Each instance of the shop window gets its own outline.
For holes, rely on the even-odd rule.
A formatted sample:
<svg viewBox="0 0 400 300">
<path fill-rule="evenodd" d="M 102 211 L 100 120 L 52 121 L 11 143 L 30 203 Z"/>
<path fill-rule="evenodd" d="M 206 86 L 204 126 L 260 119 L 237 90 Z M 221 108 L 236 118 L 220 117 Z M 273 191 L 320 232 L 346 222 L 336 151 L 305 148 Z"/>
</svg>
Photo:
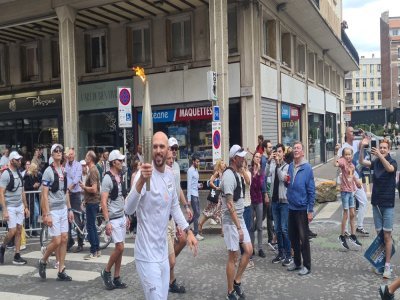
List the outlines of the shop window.
<svg viewBox="0 0 400 300">
<path fill-rule="evenodd" d="M 39 58 L 38 51 L 38 42 L 29 42 L 31 43 L 21 44 L 21 67 L 22 81 L 39 81 L 39 67 L 38 56 Z"/>
<path fill-rule="evenodd" d="M 150 22 L 143 22 L 130 25 L 127 28 L 127 45 L 128 63 L 128 67 L 132 68 L 131 67 L 139 65 L 149 65 L 151 62 L 151 43 Z"/>
<path fill-rule="evenodd" d="M 311 165 L 316 165 L 322 163 L 324 160 L 325 153 L 324 144 L 324 137 L 325 135 L 323 131 L 324 129 L 324 116 L 318 114 L 308 113 L 308 136 L 309 148 L 308 146 L 309 154 L 309 161 Z M 328 147 L 328 143 L 333 145 L 329 147 L 329 148 L 334 149 L 333 143 L 333 139 L 331 140 L 326 136 L 326 145 L 328 149 Z"/>
<path fill-rule="evenodd" d="M 305 52 L 306 54 L 305 46 L 304 44 L 298 41 L 297 40 L 296 51 L 296 72 L 302 75 L 306 74 L 305 73 Z"/>
<path fill-rule="evenodd" d="M 285 104 L 282 104 L 281 108 L 281 112 L 282 140 L 283 144 L 287 146 L 292 146 L 295 141 L 301 140 L 300 131 L 300 109 L 297 107 Z"/>
<path fill-rule="evenodd" d="M 167 40 L 167 47 L 168 59 L 171 61 L 175 60 L 190 59 L 192 58 L 192 20 L 190 14 L 186 14 L 175 17 L 171 17 L 166 20 Z"/>
<path fill-rule="evenodd" d="M 318 60 L 317 67 L 318 67 L 317 70 L 317 79 L 318 79 L 317 83 L 321 85 L 323 85 L 323 60 Z"/>
<path fill-rule="evenodd" d="M 268 19 L 266 16 L 263 21 L 263 54 L 274 59 L 276 59 L 276 21 L 272 19 Z"/>
<path fill-rule="evenodd" d="M 86 56 L 85 54 L 86 62 L 86 73 L 98 72 L 102 72 L 106 71 L 107 65 L 107 45 L 106 32 L 103 30 L 99 31 L 95 31 L 90 33 L 85 33 L 85 48 Z"/>
<path fill-rule="evenodd" d="M 362 86 L 364 89 L 367 85 L 367 80 L 368 79 L 364 78 L 362 80 Z"/>
<path fill-rule="evenodd" d="M 291 68 L 292 64 L 292 35 L 287 31 L 283 28 L 282 27 L 281 40 L 281 60 L 283 65 L 287 67 Z"/>
<path fill-rule="evenodd" d="M 228 10 L 228 14 L 227 18 L 228 22 L 228 38 L 229 54 L 233 54 L 238 53 L 238 48 L 237 27 L 237 9 L 236 5 L 232 5 L 234 6 L 229 6 Z"/>
<path fill-rule="evenodd" d="M 52 78 L 60 78 L 60 60 L 59 41 L 57 40 L 52 40 L 51 43 L 51 51 L 52 71 Z"/>
<path fill-rule="evenodd" d="M 0 86 L 2 86 L 6 84 L 6 60 L 5 56 L 6 52 L 6 46 L 4 45 L 0 45 Z"/>
<path fill-rule="evenodd" d="M 326 64 L 324 64 L 324 84 L 327 89 L 330 89 L 330 66 Z"/>
<path fill-rule="evenodd" d="M 314 81 L 315 79 L 315 54 L 312 52 L 308 52 L 307 68 L 308 78 Z"/>
</svg>

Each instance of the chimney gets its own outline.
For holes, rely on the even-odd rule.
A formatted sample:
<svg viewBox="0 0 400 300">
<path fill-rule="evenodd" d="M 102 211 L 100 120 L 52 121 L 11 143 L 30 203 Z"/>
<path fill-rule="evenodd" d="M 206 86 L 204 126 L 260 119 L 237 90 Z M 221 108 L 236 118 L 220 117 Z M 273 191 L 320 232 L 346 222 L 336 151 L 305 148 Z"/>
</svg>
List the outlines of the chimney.
<svg viewBox="0 0 400 300">
<path fill-rule="evenodd" d="M 372 57 L 373 59 L 375 56 L 373 52 Z"/>
</svg>

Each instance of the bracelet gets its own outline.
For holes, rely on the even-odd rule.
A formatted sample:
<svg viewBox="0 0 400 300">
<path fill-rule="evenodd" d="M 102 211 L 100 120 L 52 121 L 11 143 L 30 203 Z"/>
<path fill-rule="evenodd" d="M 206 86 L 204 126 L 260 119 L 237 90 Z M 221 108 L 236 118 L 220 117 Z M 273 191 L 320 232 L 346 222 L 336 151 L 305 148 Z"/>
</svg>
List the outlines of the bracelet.
<svg viewBox="0 0 400 300">
<path fill-rule="evenodd" d="M 190 207 L 189 204 L 187 204 L 183 205 L 184 208 L 187 209 Z"/>
<path fill-rule="evenodd" d="M 72 208 L 68 208 L 68 212 L 71 212 L 72 210 Z"/>
<path fill-rule="evenodd" d="M 241 227 L 237 227 L 238 232 L 240 229 L 241 231 Z"/>
<path fill-rule="evenodd" d="M 105 220 L 105 224 L 107 225 L 111 222 L 109 220 Z"/>
</svg>

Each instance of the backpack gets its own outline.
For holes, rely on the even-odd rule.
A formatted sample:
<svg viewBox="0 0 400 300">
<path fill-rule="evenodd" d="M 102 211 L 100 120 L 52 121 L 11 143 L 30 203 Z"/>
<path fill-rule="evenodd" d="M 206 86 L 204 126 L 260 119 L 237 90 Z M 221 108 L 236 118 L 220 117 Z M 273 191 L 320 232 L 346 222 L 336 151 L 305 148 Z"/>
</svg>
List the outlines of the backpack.
<svg viewBox="0 0 400 300">
<path fill-rule="evenodd" d="M 14 191 L 14 185 L 15 185 L 14 181 L 14 177 L 11 170 L 9 168 L 5 169 L 8 171 L 10 179 L 10 181 L 6 187 L 6 190 L 10 192 L 14 192 L 20 187 L 18 186 Z M 20 179 L 22 185 L 23 187 L 23 179 L 21 174 L 17 168 L 17 173 Z"/>
<path fill-rule="evenodd" d="M 59 185 L 59 176 L 53 164 L 51 164 L 50 167 L 52 168 L 54 176 L 54 182 L 52 183 L 50 191 L 54 194 L 55 193 L 60 190 Z M 63 172 L 64 180 L 64 193 L 66 193 L 67 189 L 67 178 L 65 172 Z"/>
<path fill-rule="evenodd" d="M 113 185 L 113 187 L 109 194 L 110 199 L 113 201 L 117 199 L 118 197 L 118 184 L 116 180 L 114 175 L 109 171 L 108 170 L 105 174 L 105 175 L 109 175 L 112 181 Z M 125 198 L 127 194 L 126 186 L 121 181 L 122 192 L 122 196 Z"/>
<path fill-rule="evenodd" d="M 241 181 L 242 185 L 241 186 L 240 184 L 239 177 L 235 171 L 231 167 L 227 167 L 224 171 L 225 174 L 226 170 L 230 169 L 233 173 L 235 177 L 237 186 L 236 187 L 234 191 L 233 199 L 236 203 L 241 197 L 242 190 L 243 188 L 243 195 L 245 195 L 245 183 L 243 177 L 241 177 Z M 242 186 L 242 189 L 241 187 Z"/>
</svg>

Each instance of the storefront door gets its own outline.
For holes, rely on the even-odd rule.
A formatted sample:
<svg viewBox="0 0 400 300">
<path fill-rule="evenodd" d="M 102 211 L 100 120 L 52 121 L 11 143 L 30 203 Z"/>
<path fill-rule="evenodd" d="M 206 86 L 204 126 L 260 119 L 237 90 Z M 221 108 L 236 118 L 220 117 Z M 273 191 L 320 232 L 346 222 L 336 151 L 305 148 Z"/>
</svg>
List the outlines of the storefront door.
<svg viewBox="0 0 400 300">
<path fill-rule="evenodd" d="M 317 165 L 325 161 L 325 147 L 324 124 L 324 115 L 309 113 L 308 116 L 308 126 L 309 140 L 308 138 L 309 144 L 309 161 L 311 165 Z"/>
</svg>

